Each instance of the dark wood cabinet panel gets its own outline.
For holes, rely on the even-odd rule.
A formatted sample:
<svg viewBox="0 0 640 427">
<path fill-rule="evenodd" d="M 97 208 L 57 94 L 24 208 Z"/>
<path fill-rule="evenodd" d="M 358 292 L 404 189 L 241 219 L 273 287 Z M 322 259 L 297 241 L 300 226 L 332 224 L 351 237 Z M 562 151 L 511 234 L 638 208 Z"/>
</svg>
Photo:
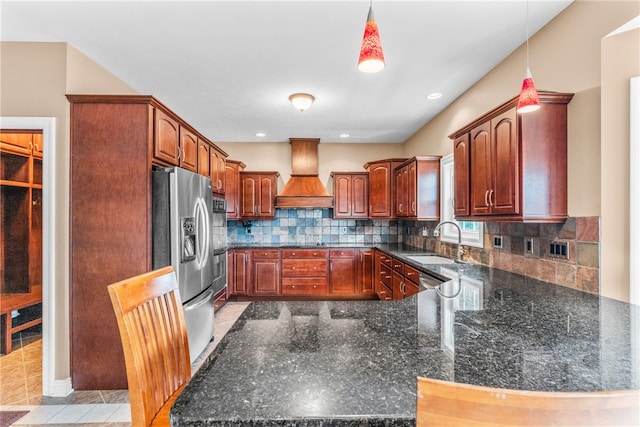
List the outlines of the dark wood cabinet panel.
<svg viewBox="0 0 640 427">
<path fill-rule="evenodd" d="M 364 168 L 369 172 L 369 217 L 377 219 L 391 219 L 396 218 L 394 205 L 395 199 L 395 186 L 393 185 L 394 169 L 408 159 L 387 159 L 365 163 Z"/>
<path fill-rule="evenodd" d="M 225 165 L 225 198 L 227 202 L 227 219 L 240 219 L 240 173 L 245 167 L 244 163 L 233 160 L 226 160 Z"/>
<path fill-rule="evenodd" d="M 461 216 L 469 215 L 470 211 L 469 205 L 470 195 L 469 197 L 470 179 L 469 175 L 470 171 L 470 146 L 469 141 L 470 137 L 467 132 L 454 140 L 454 185 L 453 183 L 454 190 L 453 199 L 454 197 L 454 216 Z"/>
<path fill-rule="evenodd" d="M 334 259 L 330 259 L 329 274 L 329 278 L 330 294 L 335 295 L 351 295 L 355 294 L 355 286 L 357 278 L 357 266 L 355 258 L 338 258 Z"/>
<path fill-rule="evenodd" d="M 200 149 L 197 136 L 186 128 L 180 125 L 180 146 L 179 157 L 180 167 L 194 172 L 199 171 L 200 167 L 198 156 Z"/>
<path fill-rule="evenodd" d="M 250 251 L 246 250 L 233 250 L 229 252 L 228 258 L 229 260 L 228 267 L 229 275 L 228 279 L 229 291 L 231 295 L 249 295 L 250 291 L 249 286 L 250 282 L 249 271 L 249 265 Z"/>
<path fill-rule="evenodd" d="M 331 172 L 333 179 L 334 211 L 333 217 L 337 219 L 340 218 L 368 218 L 369 206 L 369 174 L 366 172 Z"/>
<path fill-rule="evenodd" d="M 370 295 L 375 294 L 374 277 L 375 272 L 374 265 L 375 260 L 374 257 L 374 250 L 361 250 L 359 252 L 360 260 L 358 266 L 358 289 L 355 289 L 357 293 Z"/>
<path fill-rule="evenodd" d="M 280 274 L 279 267 L 280 261 L 276 259 L 254 259 L 251 261 L 252 271 L 252 282 L 253 284 L 252 295 L 261 296 L 276 296 L 280 294 Z"/>
<path fill-rule="evenodd" d="M 158 108 L 155 109 L 154 130 L 155 136 L 153 145 L 154 149 L 154 158 L 161 164 L 165 164 L 171 166 L 177 166 L 179 163 L 179 125 L 178 121 L 162 110 Z"/>
<path fill-rule="evenodd" d="M 395 211 L 398 218 L 406 218 L 422 220 L 439 220 L 440 216 L 440 162 L 441 156 L 416 156 L 402 163 L 394 170 L 395 178 L 394 182 L 396 199 L 395 200 Z"/>
<path fill-rule="evenodd" d="M 240 172 L 240 217 L 250 219 L 271 219 L 275 218 L 275 198 L 277 190 L 277 172 Z"/>
<path fill-rule="evenodd" d="M 210 148 L 209 144 L 202 140 L 198 140 L 197 147 L 197 170 L 198 174 L 205 176 L 210 176 L 210 163 L 209 152 Z"/>
<path fill-rule="evenodd" d="M 209 165 L 210 171 L 209 175 L 212 182 L 212 188 L 214 193 L 223 194 L 225 193 L 226 163 L 225 156 L 214 147 L 210 147 L 209 152 Z"/>
<path fill-rule="evenodd" d="M 455 178 L 454 193 L 456 218 L 461 220 L 561 222 L 567 219 L 567 106 L 574 95 L 569 93 L 539 92 L 541 108 L 535 112 L 520 114 L 516 111 L 517 96 L 452 134 L 450 138 L 454 140 L 454 172 Z M 467 136 L 469 147 L 465 148 Z"/>
</svg>

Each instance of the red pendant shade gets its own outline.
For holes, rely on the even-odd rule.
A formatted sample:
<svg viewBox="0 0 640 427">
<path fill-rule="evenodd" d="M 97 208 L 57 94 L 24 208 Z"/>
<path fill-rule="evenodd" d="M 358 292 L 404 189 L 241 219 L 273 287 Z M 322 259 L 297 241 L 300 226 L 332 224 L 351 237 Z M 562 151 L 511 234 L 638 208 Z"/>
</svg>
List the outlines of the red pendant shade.
<svg viewBox="0 0 640 427">
<path fill-rule="evenodd" d="M 517 108 L 517 112 L 524 113 L 535 111 L 539 109 L 540 105 L 538 93 L 535 87 L 533 79 L 529 68 L 527 68 L 521 91 L 519 97 Z"/>
<path fill-rule="evenodd" d="M 370 6 L 361 47 L 358 63 L 358 69 L 363 72 L 370 73 L 374 73 L 382 70 L 385 66 L 384 56 L 378 28 L 377 23 L 374 17 L 372 7 Z"/>
</svg>

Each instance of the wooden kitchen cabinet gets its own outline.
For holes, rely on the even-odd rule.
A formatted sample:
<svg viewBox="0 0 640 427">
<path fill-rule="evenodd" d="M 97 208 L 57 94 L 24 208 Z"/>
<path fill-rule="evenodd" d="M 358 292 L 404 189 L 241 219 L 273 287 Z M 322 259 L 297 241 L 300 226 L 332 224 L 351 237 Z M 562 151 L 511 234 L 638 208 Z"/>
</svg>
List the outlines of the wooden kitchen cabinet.
<svg viewBox="0 0 640 427">
<path fill-rule="evenodd" d="M 333 219 L 358 218 L 368 218 L 369 214 L 369 172 L 332 172 L 331 175 L 333 179 L 333 192 L 334 200 Z"/>
<path fill-rule="evenodd" d="M 225 160 L 225 198 L 227 202 L 227 219 L 240 219 L 240 172 L 244 170 L 245 164 L 239 161 L 231 160 Z"/>
<path fill-rule="evenodd" d="M 541 109 L 535 112 L 518 114 L 516 108 L 518 97 L 512 99 L 450 135 L 454 142 L 454 194 L 456 218 L 460 220 L 562 222 L 567 218 L 567 106 L 574 94 L 540 91 Z"/>
<path fill-rule="evenodd" d="M 244 296 L 250 294 L 250 250 L 237 250 L 235 249 L 228 252 L 228 286 L 229 294 L 236 296 L 240 295 Z"/>
<path fill-rule="evenodd" d="M 403 159 L 391 159 L 379 160 L 366 163 L 363 167 L 369 172 L 369 217 L 375 219 L 392 219 L 396 218 L 394 205 L 395 199 L 394 169 L 408 159 Z"/>
<path fill-rule="evenodd" d="M 197 145 L 197 174 L 208 177 L 210 176 L 210 160 L 209 155 L 210 147 L 207 142 L 202 140 L 198 140 Z"/>
<path fill-rule="evenodd" d="M 355 295 L 355 287 L 357 280 L 357 263 L 358 259 L 356 255 L 357 249 L 331 249 L 329 252 L 329 286 L 331 295 Z"/>
<path fill-rule="evenodd" d="M 199 162 L 198 155 L 200 148 L 198 138 L 194 133 L 184 126 L 180 126 L 179 129 L 180 140 L 179 145 L 180 148 L 179 153 L 179 167 L 195 172 L 199 172 L 201 166 Z"/>
<path fill-rule="evenodd" d="M 152 228 L 151 221 L 152 165 L 175 166 L 179 164 L 178 150 L 181 127 L 194 134 L 197 139 L 211 142 L 155 98 L 141 95 L 67 95 L 70 105 L 70 230 L 69 245 L 70 315 L 71 379 L 74 390 L 127 389 L 127 381 L 120 338 L 116 321 L 106 288 L 110 284 L 152 270 Z"/>
<path fill-rule="evenodd" d="M 392 265 L 391 267 L 392 257 L 389 256 L 379 251 L 375 251 L 375 278 L 374 276 L 375 284 L 375 290 L 377 295 L 380 300 L 391 300 L 393 295 L 392 291 L 393 287 L 392 282 Z"/>
<path fill-rule="evenodd" d="M 275 219 L 275 198 L 277 191 L 277 182 L 278 172 L 240 172 L 240 217 L 246 219 Z"/>
<path fill-rule="evenodd" d="M 328 282 L 327 278 L 328 264 L 327 256 L 329 252 L 325 249 L 282 249 L 282 296 L 328 295 Z"/>
<path fill-rule="evenodd" d="M 440 219 L 440 162 L 441 156 L 420 156 L 411 158 L 398 166 L 394 169 L 395 183 L 395 210 L 397 218 L 406 218 L 422 220 L 432 220 L 436 221 Z"/>
<path fill-rule="evenodd" d="M 375 295 L 375 285 L 374 278 L 375 270 L 374 266 L 375 258 L 374 256 L 375 250 L 359 250 L 358 276 L 356 293 L 364 295 Z"/>
<path fill-rule="evenodd" d="M 210 147 L 209 152 L 209 158 L 210 176 L 212 183 L 212 188 L 214 193 L 221 194 L 225 194 L 226 162 L 225 155 L 220 151 L 214 147 Z"/>
<path fill-rule="evenodd" d="M 454 192 L 453 196 L 454 200 L 454 214 L 456 217 L 461 216 L 468 216 L 470 213 L 470 175 L 470 136 L 468 132 L 454 139 L 454 185 L 453 183 Z"/>
<path fill-rule="evenodd" d="M 251 267 L 251 295 L 258 296 L 277 296 L 281 294 L 280 267 L 280 250 L 266 249 L 257 250 L 252 250 L 250 263 Z"/>
</svg>

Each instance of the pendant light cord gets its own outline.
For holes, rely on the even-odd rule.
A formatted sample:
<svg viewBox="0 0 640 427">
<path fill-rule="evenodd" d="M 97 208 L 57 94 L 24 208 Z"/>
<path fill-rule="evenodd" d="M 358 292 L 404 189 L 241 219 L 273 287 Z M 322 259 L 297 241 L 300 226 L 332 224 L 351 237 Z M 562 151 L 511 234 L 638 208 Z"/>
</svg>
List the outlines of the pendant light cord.
<svg viewBox="0 0 640 427">
<path fill-rule="evenodd" d="M 527 68 L 529 68 L 529 33 L 528 29 L 529 13 L 529 2 L 530 1 L 526 0 L 526 21 L 525 25 L 526 31 L 526 58 Z"/>
</svg>

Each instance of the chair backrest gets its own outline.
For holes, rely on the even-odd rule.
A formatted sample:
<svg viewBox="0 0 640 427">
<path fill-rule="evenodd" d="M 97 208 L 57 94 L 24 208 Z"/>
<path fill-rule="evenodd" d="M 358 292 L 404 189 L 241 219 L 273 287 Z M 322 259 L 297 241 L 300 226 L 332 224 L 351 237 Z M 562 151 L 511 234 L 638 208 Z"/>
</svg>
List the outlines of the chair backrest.
<svg viewBox="0 0 640 427">
<path fill-rule="evenodd" d="M 159 269 L 109 285 L 108 290 L 116 315 L 124 352 L 133 426 L 148 426 L 162 407 L 176 391 L 185 385 L 191 377 L 191 366 L 185 320 L 175 275 L 172 266 Z"/>
<path fill-rule="evenodd" d="M 463 426 L 467 427 L 480 426 L 617 426 L 640 426 L 640 390 L 632 390 L 593 392 L 539 392 L 484 387 L 418 377 L 416 426 Z"/>
</svg>

